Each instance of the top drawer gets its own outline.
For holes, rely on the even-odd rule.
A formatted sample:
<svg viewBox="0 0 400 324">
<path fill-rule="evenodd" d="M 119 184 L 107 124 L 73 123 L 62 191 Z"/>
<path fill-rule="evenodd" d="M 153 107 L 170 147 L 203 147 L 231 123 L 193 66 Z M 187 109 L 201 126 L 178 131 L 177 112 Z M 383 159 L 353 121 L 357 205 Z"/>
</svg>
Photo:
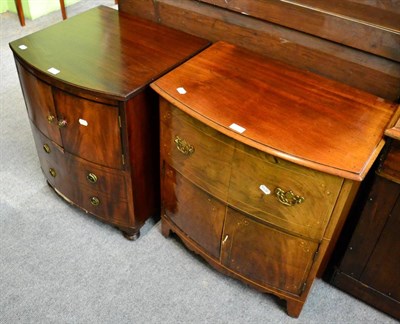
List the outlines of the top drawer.
<svg viewBox="0 0 400 324">
<path fill-rule="evenodd" d="M 342 178 L 326 174 L 293 164 L 247 146 L 237 143 L 237 149 L 234 154 L 228 202 L 235 207 L 255 217 L 292 233 L 316 240 L 321 240 L 338 196 L 343 182 Z"/>
<path fill-rule="evenodd" d="M 196 184 L 208 192 L 221 200 L 226 201 L 227 197 L 231 165 L 234 150 L 233 145 L 233 140 L 203 124 L 161 99 L 161 154 L 168 164 Z"/>
</svg>

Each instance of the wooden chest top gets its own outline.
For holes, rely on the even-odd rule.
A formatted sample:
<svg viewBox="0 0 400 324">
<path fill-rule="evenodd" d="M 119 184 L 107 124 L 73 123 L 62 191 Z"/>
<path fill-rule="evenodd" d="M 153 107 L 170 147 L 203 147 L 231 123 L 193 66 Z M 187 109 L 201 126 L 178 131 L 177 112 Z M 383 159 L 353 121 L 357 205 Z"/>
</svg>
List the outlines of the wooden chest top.
<svg viewBox="0 0 400 324">
<path fill-rule="evenodd" d="M 43 72 L 43 78 L 50 77 L 55 81 L 60 80 L 58 86 L 64 89 L 69 85 L 80 88 L 100 94 L 111 99 L 124 100 L 133 96 L 152 81 L 207 46 L 209 42 L 203 39 L 139 18 L 122 13 L 107 7 L 101 6 L 10 43 L 11 48 L 17 57 L 38 71 Z M 58 70 L 56 74 L 49 72 L 51 68 Z"/>
<path fill-rule="evenodd" d="M 395 105 L 383 99 L 350 87 L 269 59 L 236 46 L 223 42 L 218 42 L 193 58 L 153 83 L 152 88 L 165 98 L 190 115 L 225 134 L 240 141 L 263 151 L 307 167 L 354 180 L 362 180 L 383 146 L 383 133 L 395 110 Z"/>
</svg>

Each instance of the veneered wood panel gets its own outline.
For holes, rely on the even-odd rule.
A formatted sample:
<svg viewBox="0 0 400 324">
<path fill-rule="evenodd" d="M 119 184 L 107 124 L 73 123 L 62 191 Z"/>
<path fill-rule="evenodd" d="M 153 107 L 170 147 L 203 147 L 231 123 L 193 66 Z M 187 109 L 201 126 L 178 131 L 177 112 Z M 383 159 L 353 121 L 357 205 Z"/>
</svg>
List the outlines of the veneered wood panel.
<svg viewBox="0 0 400 324">
<path fill-rule="evenodd" d="M 260 284 L 276 288 L 297 295 L 301 295 L 302 288 L 305 283 L 313 262 L 314 255 L 318 248 L 318 243 L 309 241 L 285 234 L 259 223 L 232 209 L 228 208 L 227 216 L 225 221 L 223 239 L 223 245 L 221 249 L 221 263 L 237 273 L 245 276 Z"/>
<path fill-rule="evenodd" d="M 132 6 L 136 4 L 137 0 L 122 0 L 119 9 L 140 16 L 147 16 L 148 10 L 155 10 L 156 14 L 154 20 L 166 25 L 215 41 L 222 40 L 245 47 L 251 50 L 327 77 L 350 85 L 387 99 L 394 100 L 400 96 L 400 63 L 352 48 L 299 31 L 227 10 L 196 1 L 186 0 L 161 0 L 149 2 L 147 6 L 135 6 L 135 11 L 130 11 Z"/>
<path fill-rule="evenodd" d="M 267 1 L 259 0 L 246 1 L 240 0 L 199 0 L 201 1 L 243 14 L 274 23 L 352 47 L 400 62 L 400 14 L 395 12 L 365 5 L 352 3 L 348 1 L 317 1 L 313 0 L 307 1 L 285 1 L 271 0 Z"/>
<path fill-rule="evenodd" d="M 347 86 L 266 58 L 242 48 L 223 42 L 218 42 L 151 85 L 160 95 L 174 103 L 182 110 L 222 133 L 260 150 L 307 167 L 355 180 L 362 180 L 381 149 L 383 132 L 393 113 L 395 108 L 392 104 L 369 94 Z M 245 128 L 245 132 L 236 132 L 230 126 L 233 122 Z M 177 87 L 184 87 L 187 92 L 182 95 L 177 92 Z"/>
<path fill-rule="evenodd" d="M 163 213 L 175 224 L 192 240 L 201 246 L 207 254 L 219 260 L 221 236 L 224 221 L 226 207 L 224 203 L 219 201 L 209 194 L 200 189 L 164 162 L 162 173 L 162 197 Z"/>
<path fill-rule="evenodd" d="M 385 160 L 383 164 L 379 169 L 379 173 L 381 176 L 391 180 L 399 184 L 400 184 L 400 141 L 395 140 L 391 140 L 390 147 L 385 158 Z"/>
<path fill-rule="evenodd" d="M 28 114 L 33 123 L 39 128 L 42 133 L 56 143 L 61 146 L 62 142 L 60 132 L 57 123 L 57 116 L 53 100 L 52 91 L 51 86 L 37 78 L 29 72 L 16 60 L 15 60 L 26 105 Z"/>
<path fill-rule="evenodd" d="M 49 74 L 47 70 L 52 66 L 60 71 L 50 83 L 75 94 L 88 93 L 103 98 L 122 100 L 129 99 L 142 90 L 152 81 L 168 71 L 200 50 L 208 46 L 209 42 L 180 31 L 171 29 L 144 19 L 127 15 L 111 8 L 100 6 L 35 33 L 17 40 L 9 44 L 17 57 L 37 70 Z M 18 47 L 22 44 L 26 45 L 28 49 L 22 50 Z"/>
<path fill-rule="evenodd" d="M 225 201 L 227 200 L 230 175 L 230 165 L 232 161 L 234 146 L 234 141 L 211 128 L 206 126 L 169 104 L 165 100 L 161 99 L 161 153 L 165 160 L 173 167 L 182 174 L 204 190 Z M 193 148 L 192 154 L 184 154 L 178 148 L 176 142 L 177 138 Z"/>
<path fill-rule="evenodd" d="M 391 211 L 386 224 L 370 258 L 360 279 L 365 284 L 397 300 L 400 300 L 400 277 L 399 273 L 400 269 L 400 241 L 399 237 L 400 221 L 400 185 L 397 185 L 398 200 Z"/>
<path fill-rule="evenodd" d="M 123 166 L 121 136 L 121 132 L 119 122 L 119 109 L 115 106 L 110 106 L 80 98 L 54 88 L 54 98 L 59 120 L 63 120 L 67 123 L 61 130 L 62 137 L 65 150 L 89 161 L 120 170 Z"/>
<path fill-rule="evenodd" d="M 298 5 L 308 6 L 312 9 L 316 10 L 320 10 L 358 20 L 367 24 L 376 25 L 379 27 L 396 30 L 400 30 L 400 0 L 350 0 L 332 1 L 310 0 L 291 0 L 290 3 Z"/>
<path fill-rule="evenodd" d="M 159 134 L 158 99 L 155 93 L 148 88 L 131 99 L 121 104 L 121 116 L 123 144 L 126 155 L 125 158 L 131 173 L 132 189 L 135 200 L 134 208 L 135 214 L 135 222 L 141 224 L 145 222 L 149 215 L 159 215 L 160 209 L 160 182 L 159 173 L 155 171 L 159 169 Z"/>
<path fill-rule="evenodd" d="M 392 207 L 398 198 L 399 194 L 398 185 L 381 177 L 376 177 L 370 194 L 362 213 L 360 220 L 353 234 L 345 255 L 340 264 L 340 270 L 345 273 L 350 274 L 355 278 L 359 280 L 361 277 L 369 258 L 372 253 L 386 223 L 387 218 L 391 211 Z"/>
<path fill-rule="evenodd" d="M 273 157 L 248 147 L 235 150 L 233 161 L 228 202 L 237 208 L 285 231 L 317 241 L 322 240 L 334 206 L 342 186 L 343 180 L 342 178 L 319 172 Z M 291 191 L 305 199 L 302 203 L 289 206 L 283 204 L 278 200 L 275 191 L 278 187 L 287 192 Z M 262 184 L 270 190 L 270 194 L 266 194 L 259 188 Z"/>
</svg>

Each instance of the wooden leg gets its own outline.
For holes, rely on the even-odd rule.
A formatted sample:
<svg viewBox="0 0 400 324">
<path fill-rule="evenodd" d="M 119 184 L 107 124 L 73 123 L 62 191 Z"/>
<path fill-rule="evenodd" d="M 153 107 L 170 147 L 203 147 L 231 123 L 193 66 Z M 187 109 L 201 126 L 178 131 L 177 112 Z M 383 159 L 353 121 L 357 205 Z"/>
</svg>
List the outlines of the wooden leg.
<svg viewBox="0 0 400 324">
<path fill-rule="evenodd" d="M 67 16 L 65 6 L 64 0 L 60 0 L 60 4 L 62 15 L 63 20 L 67 19 Z"/>
<path fill-rule="evenodd" d="M 15 4 L 16 6 L 17 12 L 21 26 L 25 26 L 25 20 L 24 13 L 22 5 L 22 1 L 20 0 L 15 0 Z"/>
<path fill-rule="evenodd" d="M 169 238 L 170 232 L 171 232 L 170 227 L 167 221 L 162 217 L 161 218 L 161 232 L 163 236 L 167 238 L 168 236 Z"/>
<path fill-rule="evenodd" d="M 127 232 L 128 231 L 121 230 L 123 234 L 123 236 L 127 239 L 131 241 L 133 241 L 137 240 L 140 236 L 140 230 L 131 231 Z"/>
<path fill-rule="evenodd" d="M 290 317 L 297 318 L 298 318 L 300 314 L 304 304 L 304 302 L 291 300 L 288 300 L 287 303 L 287 313 Z"/>
</svg>

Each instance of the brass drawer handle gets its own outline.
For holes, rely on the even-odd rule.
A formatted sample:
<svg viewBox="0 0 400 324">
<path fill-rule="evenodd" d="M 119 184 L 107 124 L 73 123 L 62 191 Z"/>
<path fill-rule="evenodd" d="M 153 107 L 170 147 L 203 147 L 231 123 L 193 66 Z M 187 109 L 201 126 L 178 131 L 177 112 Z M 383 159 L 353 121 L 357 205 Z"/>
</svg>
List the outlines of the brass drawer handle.
<svg viewBox="0 0 400 324">
<path fill-rule="evenodd" d="M 93 184 L 97 182 L 98 178 L 94 173 L 89 173 L 86 177 L 88 181 L 89 182 Z"/>
<path fill-rule="evenodd" d="M 48 144 L 44 144 L 43 147 L 44 151 L 49 154 L 51 151 L 50 146 Z"/>
<path fill-rule="evenodd" d="M 294 194 L 292 190 L 286 191 L 285 191 L 279 187 L 275 189 L 275 194 L 279 202 L 287 206 L 294 206 L 294 205 L 303 203 L 305 199 L 304 197 Z"/>
<path fill-rule="evenodd" d="M 195 151 L 194 147 L 188 143 L 183 139 L 176 135 L 174 141 L 178 150 L 185 155 L 192 155 Z"/>
<path fill-rule="evenodd" d="M 55 169 L 51 168 L 50 167 L 49 172 L 52 177 L 56 177 L 57 173 L 56 173 Z"/>
<path fill-rule="evenodd" d="M 98 206 L 100 203 L 100 199 L 98 197 L 94 196 L 90 198 L 90 201 L 93 206 Z"/>
<path fill-rule="evenodd" d="M 65 119 L 62 119 L 58 120 L 58 126 L 59 128 L 63 128 L 67 126 L 67 121 Z"/>
<path fill-rule="evenodd" d="M 50 124 L 53 123 L 56 118 L 56 117 L 52 115 L 48 115 L 47 118 L 47 120 Z"/>
</svg>

